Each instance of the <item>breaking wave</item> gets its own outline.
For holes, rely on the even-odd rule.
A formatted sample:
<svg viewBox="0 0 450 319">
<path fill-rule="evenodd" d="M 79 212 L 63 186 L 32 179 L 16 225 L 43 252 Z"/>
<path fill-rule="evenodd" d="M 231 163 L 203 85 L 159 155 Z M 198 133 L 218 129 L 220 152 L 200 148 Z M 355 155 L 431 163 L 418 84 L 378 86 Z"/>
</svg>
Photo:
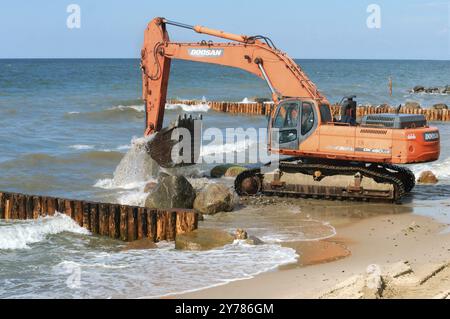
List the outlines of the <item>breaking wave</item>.
<svg viewBox="0 0 450 319">
<path fill-rule="evenodd" d="M 6 223 L 0 223 L 0 250 L 8 250 L 25 249 L 30 248 L 29 245 L 40 242 L 45 240 L 48 235 L 54 235 L 64 232 L 68 232 L 86 235 L 90 233 L 85 229 L 79 226 L 70 217 L 60 214 L 56 214 L 55 216 L 49 217 L 42 217 L 36 220 L 22 222 Z"/>
<path fill-rule="evenodd" d="M 70 118 L 78 118 L 91 120 L 104 121 L 114 120 L 129 119 L 137 119 L 142 120 L 145 115 L 145 107 L 142 103 L 138 105 L 120 105 L 97 111 L 89 112 L 82 112 L 74 111 L 66 113 L 65 117 Z M 205 103 L 194 105 L 181 104 L 166 104 L 166 110 L 181 110 L 188 113 L 193 112 L 199 112 L 204 113 L 209 111 L 210 107 Z"/>
<path fill-rule="evenodd" d="M 165 108 L 167 109 L 165 110 L 181 110 L 185 112 L 204 112 L 202 113 L 208 112 L 210 108 L 208 104 L 204 103 L 200 104 L 193 105 L 179 104 L 167 104 Z"/>
<path fill-rule="evenodd" d="M 76 145 L 72 145 L 68 147 L 76 150 L 90 150 L 95 148 L 95 147 L 91 145 L 78 144 Z"/>
</svg>

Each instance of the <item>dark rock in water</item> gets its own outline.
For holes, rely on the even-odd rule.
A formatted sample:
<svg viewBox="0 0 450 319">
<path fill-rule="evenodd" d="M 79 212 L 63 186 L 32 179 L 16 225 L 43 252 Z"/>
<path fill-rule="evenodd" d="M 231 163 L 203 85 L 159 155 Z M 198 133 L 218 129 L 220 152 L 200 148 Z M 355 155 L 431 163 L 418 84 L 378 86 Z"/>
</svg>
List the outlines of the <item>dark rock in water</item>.
<svg viewBox="0 0 450 319">
<path fill-rule="evenodd" d="M 425 87 L 423 86 L 417 85 L 419 86 L 415 86 L 413 89 L 413 92 L 416 93 L 420 93 L 425 91 Z"/>
<path fill-rule="evenodd" d="M 233 210 L 235 202 L 234 194 L 229 188 L 224 185 L 220 184 L 210 184 L 203 190 L 199 193 L 195 199 L 194 204 L 194 209 L 203 214 L 215 214 L 219 212 L 229 212 Z"/>
<path fill-rule="evenodd" d="M 159 247 L 151 240 L 146 238 L 146 239 L 139 240 L 128 243 L 126 247 L 123 249 L 124 251 L 131 250 L 140 250 L 155 249 Z"/>
<path fill-rule="evenodd" d="M 433 104 L 432 108 L 438 110 L 446 109 L 447 111 L 448 107 L 446 104 L 443 103 L 439 103 L 434 105 Z"/>
<path fill-rule="evenodd" d="M 154 190 L 157 186 L 158 184 L 154 182 L 150 182 L 146 184 L 144 188 L 144 193 L 149 193 Z"/>
<path fill-rule="evenodd" d="M 405 106 L 403 107 L 406 109 L 421 109 L 421 107 L 419 103 L 417 102 L 406 102 Z"/>
<path fill-rule="evenodd" d="M 261 245 L 265 244 L 262 240 L 254 236 L 251 236 L 245 240 L 246 243 L 250 245 Z"/>
<path fill-rule="evenodd" d="M 252 99 L 254 100 L 254 101 L 258 103 L 263 103 L 272 101 L 271 99 L 267 98 L 260 97 L 256 97 Z"/>
<path fill-rule="evenodd" d="M 234 234 L 234 238 L 237 240 L 240 240 L 245 241 L 246 244 L 253 245 L 260 245 L 264 244 L 264 242 L 258 238 L 254 236 L 248 236 L 248 234 L 245 230 L 241 229 L 237 229 Z"/>
<path fill-rule="evenodd" d="M 425 92 L 428 93 L 440 93 L 440 89 L 437 87 L 432 87 L 434 88 L 429 88 L 425 89 Z"/>
<path fill-rule="evenodd" d="M 196 194 L 194 189 L 187 179 L 182 176 L 166 176 L 161 178 L 161 180 L 151 194 L 147 197 L 145 205 L 149 208 L 165 209 L 172 208 L 181 208 L 192 209 Z"/>
<path fill-rule="evenodd" d="M 202 228 L 189 233 L 177 235 L 175 242 L 175 249 L 180 250 L 199 251 L 210 250 L 222 247 L 226 245 L 232 244 L 234 241 L 234 237 L 230 234 L 223 230 Z"/>
<path fill-rule="evenodd" d="M 425 171 L 423 172 L 422 172 L 418 180 L 419 183 L 426 184 L 434 184 L 438 183 L 439 180 L 438 179 L 433 172 L 429 171 Z"/>
</svg>

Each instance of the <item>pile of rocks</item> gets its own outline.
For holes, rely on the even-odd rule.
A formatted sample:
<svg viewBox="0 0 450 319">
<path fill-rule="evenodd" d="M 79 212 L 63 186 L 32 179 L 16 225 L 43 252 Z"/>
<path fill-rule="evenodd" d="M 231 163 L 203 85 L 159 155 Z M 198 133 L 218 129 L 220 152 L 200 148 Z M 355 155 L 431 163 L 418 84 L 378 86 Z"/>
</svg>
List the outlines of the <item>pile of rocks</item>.
<svg viewBox="0 0 450 319">
<path fill-rule="evenodd" d="M 146 186 L 145 191 L 150 193 L 146 199 L 145 206 L 149 208 L 164 209 L 177 208 L 194 209 L 200 213 L 208 215 L 215 214 L 221 212 L 229 212 L 233 210 L 238 201 L 238 197 L 233 190 L 223 184 L 215 183 L 211 183 L 197 192 L 185 176 L 170 176 L 164 173 L 159 176 L 158 183 L 150 183 Z M 214 168 L 211 174 L 215 177 L 219 177 L 223 176 L 230 177 L 235 177 L 241 172 L 245 170 L 245 168 L 234 166 Z"/>
<path fill-rule="evenodd" d="M 450 85 L 448 85 L 444 87 L 427 87 L 429 88 L 420 85 L 416 85 L 411 91 L 411 93 L 418 93 L 437 94 L 449 94 L 450 92 Z"/>
</svg>

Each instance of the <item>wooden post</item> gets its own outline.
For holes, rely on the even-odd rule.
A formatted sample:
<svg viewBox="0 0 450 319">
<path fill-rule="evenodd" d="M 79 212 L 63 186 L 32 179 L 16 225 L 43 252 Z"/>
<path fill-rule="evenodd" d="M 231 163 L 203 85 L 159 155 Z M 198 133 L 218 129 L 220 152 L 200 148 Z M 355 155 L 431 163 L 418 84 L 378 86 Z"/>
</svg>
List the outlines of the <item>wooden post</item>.
<svg viewBox="0 0 450 319">
<path fill-rule="evenodd" d="M 56 210 L 56 199 L 51 197 L 47 197 L 47 212 L 46 212 L 49 216 L 53 216 L 55 214 Z"/>
<path fill-rule="evenodd" d="M 91 230 L 91 226 L 90 209 L 90 205 L 88 202 L 84 202 L 82 203 L 82 207 L 83 215 L 82 224 L 84 228 L 90 231 Z"/>
<path fill-rule="evenodd" d="M 20 219 L 19 218 L 19 205 L 18 194 L 14 194 L 11 194 L 11 213 L 10 218 L 14 220 Z"/>
<path fill-rule="evenodd" d="M 121 205 L 120 208 L 120 239 L 124 241 L 127 241 L 128 232 L 127 229 L 128 224 L 127 217 L 127 207 L 123 205 Z"/>
<path fill-rule="evenodd" d="M 64 207 L 64 211 L 66 215 L 66 216 L 70 217 L 76 221 L 74 210 L 74 202 L 71 200 L 64 200 L 64 204 L 63 202 Z"/>
<path fill-rule="evenodd" d="M 156 240 L 159 241 L 169 240 L 174 240 L 176 235 L 176 211 L 158 211 L 157 215 Z"/>
<path fill-rule="evenodd" d="M 84 216 L 83 205 L 82 201 L 74 201 L 73 205 L 74 209 L 74 218 L 77 223 L 82 227 L 84 227 L 83 222 L 84 218 L 82 217 Z"/>
<path fill-rule="evenodd" d="M 150 239 L 155 242 L 157 241 L 157 237 L 156 232 L 157 234 L 157 211 L 155 210 L 149 209 L 145 209 L 146 213 L 147 223 L 147 232 L 146 237 Z"/>
<path fill-rule="evenodd" d="M 109 208 L 109 236 L 112 238 L 116 239 L 120 238 L 120 205 L 111 205 Z"/>
<path fill-rule="evenodd" d="M 9 194 L 5 194 L 5 204 L 4 219 L 7 220 L 11 219 L 11 195 Z"/>
<path fill-rule="evenodd" d="M 25 196 L 25 207 L 26 219 L 34 219 L 34 204 L 33 197 L 31 196 Z"/>
<path fill-rule="evenodd" d="M 96 203 L 91 203 L 89 204 L 90 214 L 90 220 L 91 232 L 94 234 L 99 234 L 99 215 L 98 204 Z"/>
<path fill-rule="evenodd" d="M 137 208 L 128 206 L 130 207 L 127 207 L 127 234 L 128 232 L 127 239 L 129 241 L 135 241 L 137 238 Z"/>
<path fill-rule="evenodd" d="M 191 232 L 197 228 L 198 226 L 198 214 L 197 214 L 193 212 L 182 211 L 178 211 L 176 217 L 176 234 L 182 234 L 186 233 Z"/>
<path fill-rule="evenodd" d="M 25 195 L 21 194 L 19 194 L 17 195 L 18 207 L 18 219 L 22 220 L 26 220 L 27 215 L 26 214 L 26 200 Z"/>
<path fill-rule="evenodd" d="M 147 221 L 146 212 L 145 208 L 139 207 L 137 210 L 137 239 L 140 240 L 146 238 L 147 230 Z"/>
<path fill-rule="evenodd" d="M 107 204 L 99 204 L 98 213 L 99 211 L 99 235 L 106 236 L 110 235 L 109 234 L 109 205 Z"/>
<path fill-rule="evenodd" d="M 37 196 L 33 196 L 33 219 L 36 219 L 43 215 L 42 206 L 42 201 L 41 197 Z"/>
<path fill-rule="evenodd" d="M 65 199 L 57 198 L 56 201 L 56 211 L 62 214 L 66 214 L 65 211 Z M 69 216 L 70 218 L 70 215 Z"/>
<path fill-rule="evenodd" d="M 2 193 L 0 193 L 0 219 L 5 219 L 5 195 Z"/>
<path fill-rule="evenodd" d="M 176 237 L 176 215 L 177 215 L 176 211 L 169 211 L 168 213 L 167 211 L 168 217 L 168 222 L 169 220 L 167 231 L 166 240 L 170 241 L 174 241 Z"/>
</svg>

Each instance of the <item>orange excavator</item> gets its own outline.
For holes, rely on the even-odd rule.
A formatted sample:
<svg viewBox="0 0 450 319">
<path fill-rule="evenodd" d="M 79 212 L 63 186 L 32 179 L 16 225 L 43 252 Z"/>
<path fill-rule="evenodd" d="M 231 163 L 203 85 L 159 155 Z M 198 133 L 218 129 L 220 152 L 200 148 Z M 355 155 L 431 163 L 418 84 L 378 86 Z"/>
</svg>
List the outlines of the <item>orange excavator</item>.
<svg viewBox="0 0 450 319">
<path fill-rule="evenodd" d="M 415 187 L 415 176 L 409 169 L 396 165 L 429 162 L 437 160 L 440 154 L 440 137 L 438 128 L 429 127 L 423 115 L 395 114 L 378 114 L 365 116 L 357 124 L 355 96 L 348 96 L 342 104 L 342 115 L 340 120 L 334 119 L 327 99 L 299 66 L 288 55 L 277 49 L 268 37 L 237 35 L 200 26 L 192 26 L 155 17 L 147 26 L 141 56 L 141 65 L 143 77 L 143 97 L 146 109 L 146 126 L 145 135 L 155 135 L 148 146 L 149 155 L 162 166 L 167 168 L 180 165 L 172 160 L 172 147 L 182 140 L 173 137 L 173 132 L 178 128 L 185 128 L 193 132 L 195 119 L 183 117 L 165 129 L 163 123 L 171 63 L 171 59 L 177 59 L 228 66 L 245 70 L 266 81 L 276 107 L 269 118 L 268 131 L 268 151 L 282 155 L 276 166 L 268 164 L 260 168 L 247 170 L 236 178 L 235 189 L 239 195 L 265 194 L 270 195 L 291 195 L 329 199 L 374 200 L 399 201 Z M 170 41 L 167 29 L 168 25 L 192 30 L 198 33 L 227 40 L 223 42 L 202 41 L 198 43 L 182 43 Z M 192 146 L 198 145 L 198 132 L 194 132 L 192 140 Z M 182 165 L 195 164 L 195 157 L 193 153 L 191 163 L 183 161 Z"/>
</svg>

